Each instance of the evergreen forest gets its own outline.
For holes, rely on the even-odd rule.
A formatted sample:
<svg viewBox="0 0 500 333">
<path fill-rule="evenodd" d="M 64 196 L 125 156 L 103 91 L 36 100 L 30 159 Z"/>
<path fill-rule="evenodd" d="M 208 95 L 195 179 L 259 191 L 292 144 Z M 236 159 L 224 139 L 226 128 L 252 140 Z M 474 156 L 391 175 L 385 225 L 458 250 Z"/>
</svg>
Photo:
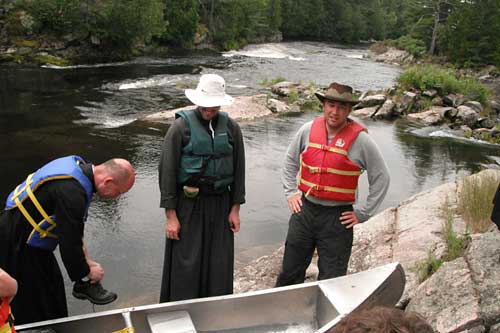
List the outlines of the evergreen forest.
<svg viewBox="0 0 500 333">
<path fill-rule="evenodd" d="M 346 44 L 356 44 L 362 42 L 386 41 L 406 50 L 416 56 L 429 55 L 442 57 L 460 67 L 471 67 L 488 64 L 500 66 L 500 1 L 496 0 L 330 0 L 83 0 L 4 0 L 0 2 L 1 7 L 9 6 L 6 25 L 10 35 L 52 36 L 62 38 L 69 35 L 98 39 L 101 45 L 131 53 L 136 46 L 157 45 L 179 48 L 192 48 L 203 39 L 220 50 L 237 49 L 249 43 L 271 41 L 277 39 L 322 41 Z"/>
</svg>

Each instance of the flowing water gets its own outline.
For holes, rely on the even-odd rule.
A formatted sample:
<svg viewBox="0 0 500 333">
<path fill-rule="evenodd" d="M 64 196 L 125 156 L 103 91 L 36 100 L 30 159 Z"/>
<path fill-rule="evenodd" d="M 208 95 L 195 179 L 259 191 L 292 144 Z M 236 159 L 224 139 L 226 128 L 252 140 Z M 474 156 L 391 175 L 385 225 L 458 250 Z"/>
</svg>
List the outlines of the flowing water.
<svg viewBox="0 0 500 333">
<path fill-rule="evenodd" d="M 259 82 L 280 76 L 292 81 L 313 82 L 323 86 L 335 80 L 348 84 L 359 90 L 386 88 L 392 86 L 401 69 L 390 65 L 372 62 L 363 57 L 368 51 L 362 48 L 347 48 L 319 43 L 294 42 L 248 46 L 245 50 L 220 55 L 190 54 L 164 59 L 141 58 L 132 62 L 67 68 L 0 67 L 0 197 L 4 198 L 25 176 L 53 158 L 75 153 L 97 163 L 112 157 L 123 157 L 131 160 L 137 171 L 136 184 L 130 192 L 113 201 L 96 201 L 92 204 L 86 229 L 85 240 L 90 256 L 105 266 L 104 286 L 118 293 L 119 299 L 110 305 L 92 307 L 89 303 L 73 299 L 68 278 L 67 289 L 70 315 L 158 302 L 164 246 L 164 213 L 159 207 L 159 191 L 157 183 L 157 167 L 162 139 L 167 128 L 161 125 L 139 125 L 135 120 L 151 113 L 188 104 L 182 88 L 195 85 L 201 73 L 218 73 L 226 79 L 229 93 L 233 95 L 249 95 L 265 91 Z M 305 122 L 313 118 L 315 114 L 305 114 L 297 117 L 270 118 L 242 123 L 247 159 L 247 201 L 241 211 L 242 229 L 236 236 L 236 258 L 239 263 L 245 263 L 277 248 L 285 239 L 289 215 L 280 182 L 280 169 L 287 146 L 297 129 Z M 500 161 L 499 147 L 435 136 L 440 132 L 415 128 L 401 121 L 396 123 L 362 121 L 382 151 L 391 172 L 391 187 L 381 209 L 397 205 L 414 194 L 479 170 L 482 166 Z M 364 201 L 367 187 L 366 178 L 362 178 L 360 202 Z"/>
</svg>

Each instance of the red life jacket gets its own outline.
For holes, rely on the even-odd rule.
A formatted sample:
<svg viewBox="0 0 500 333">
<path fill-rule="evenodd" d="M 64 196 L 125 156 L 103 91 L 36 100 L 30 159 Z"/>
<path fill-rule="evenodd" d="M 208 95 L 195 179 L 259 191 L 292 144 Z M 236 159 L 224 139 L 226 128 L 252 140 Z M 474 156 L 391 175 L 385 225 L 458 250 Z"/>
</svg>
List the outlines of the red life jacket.
<svg viewBox="0 0 500 333">
<path fill-rule="evenodd" d="M 314 119 L 310 132 L 308 146 L 301 156 L 299 189 L 307 195 L 311 195 L 317 198 L 334 201 L 354 202 L 356 190 L 358 185 L 358 179 L 362 172 L 362 170 L 359 166 L 348 159 L 347 154 L 350 147 L 361 131 L 366 131 L 366 128 L 354 121 L 348 119 L 348 123 L 344 128 L 340 130 L 332 140 L 330 145 L 327 144 L 328 137 L 324 115 Z"/>
<path fill-rule="evenodd" d="M 15 333 L 15 329 L 12 322 L 12 318 L 11 316 L 9 303 L 7 299 L 8 298 L 3 298 L 1 303 L 0 306 L 0 333 Z"/>
</svg>

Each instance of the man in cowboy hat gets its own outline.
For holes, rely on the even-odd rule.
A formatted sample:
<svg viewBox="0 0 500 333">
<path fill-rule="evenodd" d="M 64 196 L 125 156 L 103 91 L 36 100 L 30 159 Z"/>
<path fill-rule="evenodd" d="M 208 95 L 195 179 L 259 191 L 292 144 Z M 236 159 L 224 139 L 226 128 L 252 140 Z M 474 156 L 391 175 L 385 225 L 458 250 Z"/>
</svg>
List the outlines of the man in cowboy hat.
<svg viewBox="0 0 500 333">
<path fill-rule="evenodd" d="M 323 115 L 318 117 L 302 126 L 289 146 L 285 158 L 282 179 L 291 214 L 281 273 L 277 279 L 276 286 L 290 285 L 304 282 L 306 270 L 310 263 L 314 250 L 318 251 L 319 280 L 346 275 L 353 239 L 353 227 L 357 224 L 365 221 L 376 211 L 386 194 L 389 184 L 389 173 L 380 151 L 363 126 L 348 117 L 353 107 L 357 102 L 353 97 L 351 87 L 333 82 L 324 92 L 317 92 L 316 95 L 323 104 Z M 369 192 L 366 202 L 363 206 L 355 205 L 359 175 L 366 170 L 368 176 Z"/>
<path fill-rule="evenodd" d="M 230 105 L 234 99 L 225 93 L 225 82 L 223 78 L 214 74 L 201 75 L 197 89 L 187 89 L 184 94 L 196 107 L 176 113 L 177 118 L 166 134 L 162 148 L 159 166 L 159 183 L 161 194 L 160 207 L 165 208 L 166 220 L 166 244 L 160 302 L 174 301 L 195 298 L 228 294 L 233 293 L 234 239 L 234 233 L 238 232 L 240 227 L 239 208 L 245 201 L 245 164 L 243 138 L 238 124 L 225 113 L 220 111 L 221 106 Z"/>
</svg>

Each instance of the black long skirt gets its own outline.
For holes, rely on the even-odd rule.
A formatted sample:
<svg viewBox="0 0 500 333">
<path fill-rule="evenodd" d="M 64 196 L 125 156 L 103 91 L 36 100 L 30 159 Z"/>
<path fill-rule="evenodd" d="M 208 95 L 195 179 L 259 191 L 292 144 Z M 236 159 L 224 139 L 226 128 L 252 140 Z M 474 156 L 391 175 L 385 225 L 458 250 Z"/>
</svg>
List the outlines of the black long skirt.
<svg viewBox="0 0 500 333">
<path fill-rule="evenodd" d="M 33 248 L 26 245 L 26 230 L 29 226 L 18 211 L 5 211 L 0 214 L 0 267 L 18 281 L 18 291 L 11 304 L 11 309 L 17 325 L 64 317 L 68 315 L 64 285 L 64 281 L 56 259 L 52 252 Z"/>
<path fill-rule="evenodd" d="M 230 207 L 230 193 L 226 192 L 218 195 L 205 196 L 201 195 L 194 199 L 186 198 L 183 194 L 179 199 L 176 212 L 181 225 L 180 234 L 180 240 L 166 240 L 164 263 L 160 302 L 165 302 L 220 295 L 233 294 L 234 244 L 234 235 L 229 225 L 228 218 Z"/>
</svg>

